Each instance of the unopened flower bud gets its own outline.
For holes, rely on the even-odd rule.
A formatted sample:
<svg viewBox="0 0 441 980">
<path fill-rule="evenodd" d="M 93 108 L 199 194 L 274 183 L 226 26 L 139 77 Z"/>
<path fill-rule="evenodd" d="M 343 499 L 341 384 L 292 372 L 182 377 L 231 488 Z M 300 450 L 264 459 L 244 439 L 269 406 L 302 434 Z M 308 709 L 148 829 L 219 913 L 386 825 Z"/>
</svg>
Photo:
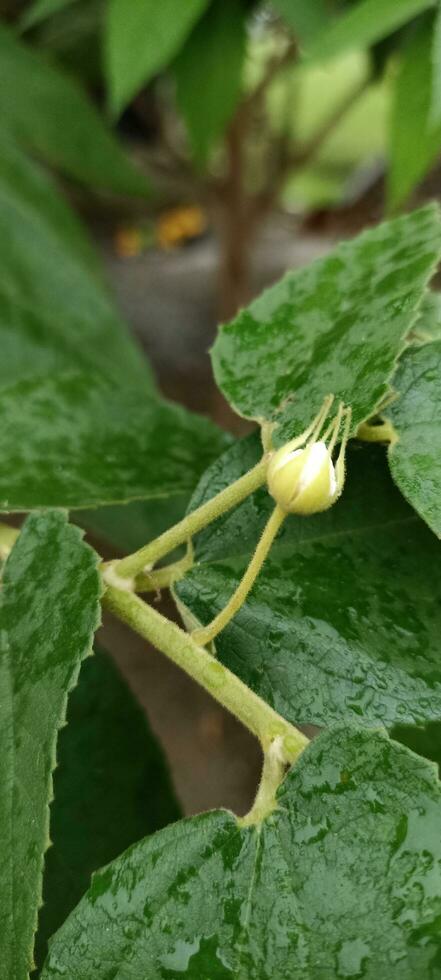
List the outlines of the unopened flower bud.
<svg viewBox="0 0 441 980">
<path fill-rule="evenodd" d="M 270 493 L 282 509 L 287 513 L 307 516 L 326 510 L 332 505 L 337 495 L 337 477 L 331 455 L 324 441 L 316 441 L 303 448 L 292 449 L 289 444 L 276 451 L 270 461 L 267 474 L 268 488 Z"/>
</svg>

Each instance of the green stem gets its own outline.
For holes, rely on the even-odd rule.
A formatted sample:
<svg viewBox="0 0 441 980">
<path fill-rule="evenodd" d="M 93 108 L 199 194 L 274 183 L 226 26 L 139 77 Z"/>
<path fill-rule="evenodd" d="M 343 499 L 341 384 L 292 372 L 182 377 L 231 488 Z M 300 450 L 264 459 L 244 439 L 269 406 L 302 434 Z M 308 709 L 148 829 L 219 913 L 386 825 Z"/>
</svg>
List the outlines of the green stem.
<svg viewBox="0 0 441 980">
<path fill-rule="evenodd" d="M 272 709 L 269 705 L 253 692 L 234 674 L 221 664 L 203 648 L 198 646 L 190 636 L 155 610 L 134 593 L 109 586 L 104 594 L 103 603 L 112 612 L 167 656 L 205 689 L 221 704 L 238 718 L 259 740 L 265 753 L 269 751 L 274 740 L 278 739 L 278 756 L 285 764 L 293 762 L 308 743 L 308 739 Z"/>
<path fill-rule="evenodd" d="M 187 553 L 183 558 L 164 567 L 147 572 L 142 572 L 136 577 L 134 591 L 141 592 L 159 591 L 162 589 L 171 587 L 175 582 L 179 581 L 192 566 L 194 558 L 193 548 L 190 541 L 187 547 Z"/>
<path fill-rule="evenodd" d="M 215 618 L 205 627 L 195 630 L 192 634 L 192 638 L 201 646 L 205 646 L 215 638 L 241 608 L 262 567 L 273 542 L 286 516 L 286 512 L 277 504 L 265 527 L 249 565 L 239 585 L 227 604 Z"/>
<path fill-rule="evenodd" d="M 261 461 L 245 475 L 188 515 L 176 525 L 136 552 L 112 564 L 118 578 L 132 578 L 145 569 L 145 565 L 152 565 L 179 545 L 188 540 L 196 533 L 219 516 L 234 507 L 266 481 L 267 460 L 264 456 Z"/>
<path fill-rule="evenodd" d="M 264 756 L 263 768 L 259 787 L 251 811 L 238 821 L 243 827 L 259 824 L 277 807 L 276 794 L 283 778 L 286 766 L 280 751 L 280 740 L 276 738 Z"/>
</svg>

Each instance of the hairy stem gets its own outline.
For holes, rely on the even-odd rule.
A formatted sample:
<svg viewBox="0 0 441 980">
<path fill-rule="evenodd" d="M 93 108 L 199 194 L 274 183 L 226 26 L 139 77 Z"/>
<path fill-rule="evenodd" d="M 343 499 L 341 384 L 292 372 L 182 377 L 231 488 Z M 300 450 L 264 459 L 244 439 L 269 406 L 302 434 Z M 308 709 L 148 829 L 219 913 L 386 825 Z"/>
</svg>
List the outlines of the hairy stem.
<svg viewBox="0 0 441 980">
<path fill-rule="evenodd" d="M 195 630 L 191 635 L 198 645 L 204 646 L 211 642 L 236 614 L 242 606 L 260 571 L 276 536 L 286 516 L 285 512 L 278 504 L 273 511 L 265 527 L 249 565 L 239 585 L 227 604 L 215 618 L 205 627 Z"/>
<path fill-rule="evenodd" d="M 175 582 L 179 581 L 192 566 L 194 558 L 192 545 L 189 541 L 187 548 L 187 552 L 183 558 L 164 567 L 148 572 L 142 572 L 135 578 L 135 592 L 145 592 L 158 591 L 162 589 L 171 587 Z"/>
<path fill-rule="evenodd" d="M 264 456 L 261 461 L 245 475 L 222 491 L 157 538 L 133 554 L 113 563 L 113 567 L 119 578 L 131 578 L 139 574 L 148 565 L 152 565 L 182 543 L 186 542 L 195 534 L 222 514 L 238 504 L 266 481 L 267 460 Z"/>
<path fill-rule="evenodd" d="M 5 560 L 8 556 L 19 534 L 19 530 L 3 523 L 0 523 L 0 559 Z"/>
<path fill-rule="evenodd" d="M 278 739 L 278 756 L 286 764 L 293 762 L 308 743 L 308 739 L 278 714 L 264 701 L 253 692 L 234 674 L 221 664 L 177 625 L 171 622 L 133 593 L 109 586 L 104 594 L 103 603 L 108 609 L 167 656 L 203 687 L 221 704 L 238 718 L 259 740 L 266 754 L 274 741 Z"/>
</svg>

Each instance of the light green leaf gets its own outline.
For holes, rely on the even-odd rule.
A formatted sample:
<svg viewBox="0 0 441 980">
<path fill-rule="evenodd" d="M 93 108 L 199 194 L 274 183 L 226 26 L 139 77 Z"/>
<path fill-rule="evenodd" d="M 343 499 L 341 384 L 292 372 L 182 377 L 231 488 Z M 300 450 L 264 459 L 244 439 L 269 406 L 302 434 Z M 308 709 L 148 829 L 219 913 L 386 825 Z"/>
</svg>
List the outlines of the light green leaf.
<svg viewBox="0 0 441 980">
<path fill-rule="evenodd" d="M 145 178 L 133 168 L 110 131 L 105 126 L 98 113 L 75 81 L 16 38 L 12 32 L 2 24 L 0 28 L 0 112 L 3 133 L 15 138 L 22 144 L 68 175 L 93 186 L 118 193 L 144 195 L 148 189 Z"/>
<path fill-rule="evenodd" d="M 111 380 L 92 372 L 66 372 L 22 381 L 0 390 L 0 413 L 2 420 L 0 431 L 0 511 L 22 511 L 48 506 L 61 506 L 74 509 L 180 494 L 191 490 L 202 470 L 223 449 L 224 435 L 207 420 L 160 400 L 146 391 L 144 399 L 137 389 L 116 387 Z"/>
<path fill-rule="evenodd" d="M 177 102 L 185 120 L 193 152 L 196 160 L 203 165 L 212 146 L 220 137 L 236 106 L 240 95 L 245 47 L 245 7 L 237 0 L 214 0 L 191 34 L 178 56 L 174 68 L 177 87 Z"/>
<path fill-rule="evenodd" d="M 310 980 L 362 977 L 366 980 L 415 980 L 439 975 L 441 887 L 437 870 L 441 857 L 441 789 L 432 765 L 378 733 L 339 729 L 317 737 L 291 769 L 278 793 L 278 808 L 258 826 L 243 827 L 230 812 L 216 811 L 186 820 L 139 843 L 94 877 L 91 889 L 53 940 L 42 980 L 57 980 L 63 974 L 71 980 L 103 980 L 117 975 L 125 979 L 173 980 L 181 977 L 216 980 Z"/>
<path fill-rule="evenodd" d="M 194 25 L 207 7 L 209 0 L 163 0 L 129 0 L 109 0 L 106 25 L 105 48 L 110 101 L 113 111 L 117 114 L 127 105 L 135 94 L 156 74 L 168 65 L 188 36 Z"/>
<path fill-rule="evenodd" d="M 51 807 L 50 834 L 53 845 L 46 855 L 43 892 L 43 906 L 40 912 L 37 939 L 37 961 L 42 965 L 47 949 L 47 941 L 62 924 L 90 885 L 91 874 L 141 838 L 178 819 L 180 812 L 172 791 L 163 755 L 147 725 L 145 717 L 119 672 L 107 654 L 98 650 L 82 667 L 78 685 L 69 698 L 67 726 L 60 734 L 57 751 L 58 766 L 54 776 L 54 801 Z"/>
<path fill-rule="evenodd" d="M 222 328 L 212 350 L 212 361 L 217 383 L 235 410 L 245 417 L 277 424 L 273 444 L 279 445 L 303 431 L 319 410 L 323 400 L 330 392 L 353 407 L 353 429 L 368 416 L 388 389 L 388 382 L 405 336 L 413 324 L 427 283 L 439 260 L 441 244 L 441 226 L 438 208 L 429 206 L 365 232 L 352 241 L 341 244 L 328 256 L 303 269 L 290 273 L 254 301 L 231 322 Z"/>
<path fill-rule="evenodd" d="M 0 595 L 0 826 L 0 959 L 2 974 L 10 980 L 26 980 L 32 964 L 33 937 L 37 923 L 37 913 L 41 900 L 44 853 L 48 846 L 49 814 L 57 732 L 65 722 L 67 695 L 76 682 L 81 661 L 90 653 L 94 633 L 100 621 L 99 601 L 101 588 L 96 555 L 82 540 L 80 530 L 68 525 L 62 512 L 48 512 L 29 517 L 6 563 Z"/>
<path fill-rule="evenodd" d="M 25 10 L 20 19 L 20 29 L 24 31 L 34 27 L 61 10 L 77 1 L 75 0 L 34 0 Z"/>
<path fill-rule="evenodd" d="M 272 0 L 272 5 L 275 9 L 286 21 L 301 41 L 307 43 L 324 28 L 328 25 L 330 18 L 330 12 L 328 3 L 324 0 L 289 0 Z"/>
<path fill-rule="evenodd" d="M 437 596 L 441 587 L 441 571 L 438 542 L 394 488 L 382 447 L 354 448 L 347 455 L 347 482 L 341 500 L 327 512 L 308 518 L 289 516 L 244 606 L 215 641 L 219 659 L 290 722 L 326 725 L 341 720 L 392 725 L 397 722 L 418 723 L 441 718 L 441 672 L 439 646 L 441 610 Z M 205 626 L 224 606 L 239 582 L 274 504 L 264 488 L 234 511 L 200 534 L 196 540 L 195 567 L 174 587 L 180 604 Z M 261 451 L 256 436 L 233 447 L 205 474 L 190 506 L 196 507 L 256 462 Z"/>
<path fill-rule="evenodd" d="M 411 346 L 401 358 L 392 384 L 400 396 L 387 410 L 386 416 L 392 423 L 398 439 L 390 445 L 389 460 L 392 475 L 397 485 L 408 501 L 440 538 L 441 531 L 441 339 L 421 346 Z"/>
<path fill-rule="evenodd" d="M 402 59 L 398 74 L 395 79 L 390 131 L 390 163 L 387 181 L 387 197 L 389 210 L 393 210 L 403 203 L 434 161 L 441 148 L 441 124 L 434 124 L 431 116 L 432 66 L 430 55 L 430 48 L 432 32 L 432 18 L 426 19 L 414 33 L 402 53 Z"/>
<path fill-rule="evenodd" d="M 323 33 L 319 33 L 308 51 L 308 57 L 317 60 L 323 60 L 335 57 L 346 51 L 368 47 L 386 37 L 423 11 L 435 5 L 435 0 L 358 0 L 360 2 L 352 4 L 348 10 L 335 19 L 332 25 L 327 26 Z"/>
</svg>

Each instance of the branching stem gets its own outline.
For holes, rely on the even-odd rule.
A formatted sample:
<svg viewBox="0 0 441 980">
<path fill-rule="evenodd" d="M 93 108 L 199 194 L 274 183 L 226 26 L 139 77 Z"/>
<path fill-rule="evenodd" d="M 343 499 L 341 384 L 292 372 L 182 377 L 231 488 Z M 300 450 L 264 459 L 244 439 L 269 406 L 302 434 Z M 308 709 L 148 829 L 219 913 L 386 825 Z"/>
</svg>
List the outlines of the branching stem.
<svg viewBox="0 0 441 980">
<path fill-rule="evenodd" d="M 284 764 L 292 763 L 308 743 L 308 739 L 293 726 L 274 711 L 270 706 L 251 690 L 234 674 L 219 662 L 177 625 L 171 622 L 133 593 L 109 586 L 104 594 L 103 603 L 108 609 L 167 656 L 206 690 L 221 704 L 232 713 L 259 739 L 264 753 L 268 753 L 273 743 L 277 739 L 277 758 Z"/>
<path fill-rule="evenodd" d="M 151 542 L 133 554 L 112 564 L 119 578 L 133 578 L 178 546 L 187 541 L 195 534 L 222 514 L 234 507 L 265 482 L 267 466 L 267 458 L 263 457 L 261 461 L 247 473 L 204 504 L 188 515 L 175 525 Z"/>
</svg>

